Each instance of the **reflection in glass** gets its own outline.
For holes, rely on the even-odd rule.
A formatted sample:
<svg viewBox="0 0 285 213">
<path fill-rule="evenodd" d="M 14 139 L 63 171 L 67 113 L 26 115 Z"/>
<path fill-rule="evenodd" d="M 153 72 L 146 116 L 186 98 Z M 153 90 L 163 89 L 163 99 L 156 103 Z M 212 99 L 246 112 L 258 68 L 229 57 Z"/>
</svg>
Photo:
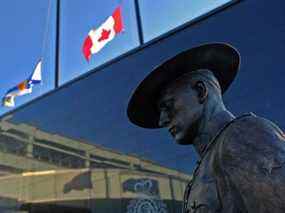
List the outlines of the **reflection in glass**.
<svg viewBox="0 0 285 213">
<path fill-rule="evenodd" d="M 140 14 L 141 14 L 143 33 L 145 43 L 146 42 L 176 27 L 194 19 L 211 11 L 233 0 L 198 0 L 181 0 L 177 1 L 171 0 L 159 0 L 155 1 L 149 0 L 139 0 Z"/>
<path fill-rule="evenodd" d="M 0 157 L 1 161 L 0 192 L 0 210 L 20 210 L 32 212 L 39 210 L 49 212 L 51 208 L 56 212 L 66 211 L 71 212 L 126 212 L 131 213 L 146 210 L 153 212 L 180 212 L 184 189 L 191 176 L 179 171 L 159 165 L 149 160 L 130 155 L 123 154 L 113 150 L 65 137 L 48 133 L 30 125 L 13 123 L 8 120 L 3 119 L 0 123 Z"/>
</svg>

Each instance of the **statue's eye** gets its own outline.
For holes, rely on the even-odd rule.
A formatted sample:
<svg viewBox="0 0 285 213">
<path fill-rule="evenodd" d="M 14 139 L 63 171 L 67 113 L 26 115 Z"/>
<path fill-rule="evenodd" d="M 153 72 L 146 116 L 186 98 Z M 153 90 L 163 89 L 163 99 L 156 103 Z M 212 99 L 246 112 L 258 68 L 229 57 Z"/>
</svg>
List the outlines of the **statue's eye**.
<svg viewBox="0 0 285 213">
<path fill-rule="evenodd" d="M 160 110 L 171 111 L 173 107 L 173 100 L 171 99 L 164 101 L 160 104 Z"/>
</svg>

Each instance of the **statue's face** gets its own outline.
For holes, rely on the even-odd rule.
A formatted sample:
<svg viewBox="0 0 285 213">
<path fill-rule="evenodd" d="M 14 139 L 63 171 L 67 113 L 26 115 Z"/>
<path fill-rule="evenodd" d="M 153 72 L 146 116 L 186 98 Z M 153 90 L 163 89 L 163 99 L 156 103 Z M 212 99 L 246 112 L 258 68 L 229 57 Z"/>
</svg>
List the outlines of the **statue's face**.
<svg viewBox="0 0 285 213">
<path fill-rule="evenodd" d="M 168 129 L 168 130 L 178 144 L 192 144 L 194 139 L 197 135 L 197 131 L 200 120 L 202 113 L 203 105 L 199 101 L 198 95 L 197 91 L 189 86 L 182 86 L 180 82 L 175 82 L 167 88 L 162 94 L 158 102 L 158 108 L 160 112 L 160 116 L 159 125 Z"/>
</svg>

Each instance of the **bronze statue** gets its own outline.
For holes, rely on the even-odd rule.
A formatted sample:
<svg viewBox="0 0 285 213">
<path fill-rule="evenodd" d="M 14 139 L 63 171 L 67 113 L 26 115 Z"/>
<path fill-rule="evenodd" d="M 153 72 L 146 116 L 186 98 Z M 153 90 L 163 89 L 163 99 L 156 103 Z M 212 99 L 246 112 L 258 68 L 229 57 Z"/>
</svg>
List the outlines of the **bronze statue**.
<svg viewBox="0 0 285 213">
<path fill-rule="evenodd" d="M 146 128 L 168 128 L 170 133 L 178 144 L 192 144 L 200 156 L 200 160 L 191 180 L 185 191 L 183 213 L 208 213 L 212 212 L 227 213 L 278 213 L 285 212 L 285 139 L 284 134 L 275 124 L 270 121 L 250 113 L 242 116 L 236 117 L 226 109 L 223 103 L 222 96 L 233 80 L 239 68 L 240 57 L 237 51 L 228 44 L 220 43 L 213 43 L 196 47 L 181 53 L 160 65 L 146 77 L 136 89 L 129 103 L 128 114 L 130 121 L 139 126 Z"/>
</svg>

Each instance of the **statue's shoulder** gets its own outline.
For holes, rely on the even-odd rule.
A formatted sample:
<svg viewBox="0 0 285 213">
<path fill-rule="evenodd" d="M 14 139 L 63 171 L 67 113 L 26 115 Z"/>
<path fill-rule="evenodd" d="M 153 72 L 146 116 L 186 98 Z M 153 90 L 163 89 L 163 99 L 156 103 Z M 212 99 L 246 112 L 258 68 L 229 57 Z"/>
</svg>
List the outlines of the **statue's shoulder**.
<svg viewBox="0 0 285 213">
<path fill-rule="evenodd" d="M 221 154 L 223 159 L 246 159 L 247 157 L 251 159 L 255 156 L 258 158 L 258 156 L 264 158 L 279 158 L 278 161 L 285 161 L 285 136 L 283 132 L 276 124 L 269 120 L 258 116 L 252 113 L 245 115 L 241 116 L 232 121 L 232 123 L 225 130 L 222 136 L 222 141 L 220 145 Z"/>
<path fill-rule="evenodd" d="M 236 191 L 237 193 L 230 194 L 230 200 L 240 201 L 236 206 L 244 206 L 244 212 L 264 212 L 270 209 L 274 212 L 285 212 L 285 196 L 284 198 L 285 188 L 282 184 L 285 182 L 285 138 L 283 133 L 277 125 L 266 119 L 252 114 L 237 118 L 231 122 L 221 135 L 218 145 L 218 155 L 215 156 L 215 163 L 213 168 L 218 168 L 216 174 L 218 180 L 223 180 L 224 176 L 228 180 L 229 186 L 222 181 L 220 188 L 224 186 L 225 196 L 229 193 Z"/>
<path fill-rule="evenodd" d="M 233 126 L 238 126 L 239 129 L 246 131 L 246 132 L 251 130 L 251 131 L 255 130 L 264 131 L 276 131 L 279 133 L 283 133 L 281 129 L 273 122 L 265 118 L 258 116 L 253 113 L 249 113 L 247 114 L 246 114 L 236 118 L 233 123 Z"/>
<path fill-rule="evenodd" d="M 226 139 L 226 140 L 235 142 L 236 141 L 242 142 L 243 141 L 250 141 L 254 143 L 270 142 L 270 141 L 275 140 L 284 140 L 284 136 L 285 136 L 283 132 L 276 124 L 269 120 L 265 118 L 256 115 L 252 113 L 250 113 L 240 116 L 233 120 L 229 126 L 225 131 L 223 135 Z"/>
</svg>

